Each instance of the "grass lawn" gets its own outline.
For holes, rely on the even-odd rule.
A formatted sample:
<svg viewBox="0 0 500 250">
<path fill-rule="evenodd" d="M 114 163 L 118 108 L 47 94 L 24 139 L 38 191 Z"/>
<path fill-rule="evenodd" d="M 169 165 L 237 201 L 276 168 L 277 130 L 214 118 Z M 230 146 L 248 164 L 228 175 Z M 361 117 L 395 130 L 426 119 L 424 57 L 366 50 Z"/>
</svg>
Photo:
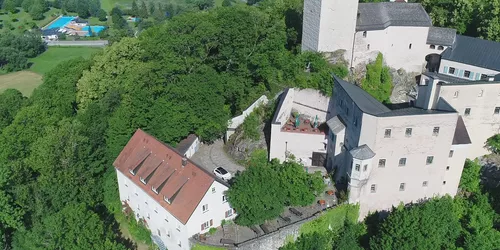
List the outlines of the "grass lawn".
<svg viewBox="0 0 500 250">
<path fill-rule="evenodd" d="M 315 232 L 322 234 L 330 230 L 337 231 L 344 227 L 344 222 L 347 220 L 354 224 L 357 222 L 359 211 L 359 207 L 351 205 L 344 204 L 326 211 L 324 214 L 314 220 L 305 223 L 301 226 L 300 231 L 301 234 L 309 234 Z"/>
<path fill-rule="evenodd" d="M 101 0 L 101 6 L 105 11 L 110 12 L 112 8 L 113 8 L 116 6 L 120 7 L 121 9 L 128 8 L 130 7 L 133 1 L 134 0 Z M 140 4 L 140 1 L 139 2 Z"/>
<path fill-rule="evenodd" d="M 32 71 L 41 74 L 43 74 L 49 71 L 56 66 L 60 62 L 68 60 L 79 57 L 89 58 L 92 54 L 97 52 L 101 50 L 101 48 L 81 47 L 49 47 L 46 51 L 37 57 L 29 60 L 33 64 L 30 69 Z"/>
<path fill-rule="evenodd" d="M 0 15 L 0 24 L 3 24 L 1 30 L 5 30 L 10 25 L 16 30 L 23 31 L 31 28 L 33 23 L 40 27 L 40 28 L 46 25 L 54 19 L 60 14 L 61 10 L 59 9 L 52 8 L 44 14 L 45 19 L 39 20 L 33 20 L 30 15 L 26 12 L 21 9 L 23 8 L 18 8 L 20 11 L 17 13 L 11 14 L 13 13 L 4 13 Z M 17 19 L 19 21 L 13 21 L 13 19 Z"/>
<path fill-rule="evenodd" d="M 29 71 L 21 71 L 17 72 L 7 74 L 0 75 L 0 93 L 9 88 L 17 89 L 25 96 L 30 96 L 33 90 L 42 83 L 42 75 Z"/>
</svg>

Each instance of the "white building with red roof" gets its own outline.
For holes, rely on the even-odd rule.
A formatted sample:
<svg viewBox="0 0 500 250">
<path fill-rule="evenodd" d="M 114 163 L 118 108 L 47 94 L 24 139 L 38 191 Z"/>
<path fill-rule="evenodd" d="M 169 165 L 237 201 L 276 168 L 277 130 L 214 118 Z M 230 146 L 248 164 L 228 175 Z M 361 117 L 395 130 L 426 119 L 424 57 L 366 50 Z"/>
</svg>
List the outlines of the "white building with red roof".
<svg viewBox="0 0 500 250">
<path fill-rule="evenodd" d="M 224 192 L 228 189 L 227 184 L 219 180 L 212 174 L 183 156 L 175 149 L 159 141 L 139 128 L 127 144 L 113 164 L 116 168 L 120 197 L 123 204 L 129 206 L 138 220 L 143 219 L 151 231 L 153 239 L 163 250 L 166 246 L 169 250 L 182 249 L 190 249 L 189 238 L 196 234 L 207 233 L 210 228 L 215 228 L 221 225 L 222 220 L 233 220 L 236 215 L 224 196 Z"/>
</svg>

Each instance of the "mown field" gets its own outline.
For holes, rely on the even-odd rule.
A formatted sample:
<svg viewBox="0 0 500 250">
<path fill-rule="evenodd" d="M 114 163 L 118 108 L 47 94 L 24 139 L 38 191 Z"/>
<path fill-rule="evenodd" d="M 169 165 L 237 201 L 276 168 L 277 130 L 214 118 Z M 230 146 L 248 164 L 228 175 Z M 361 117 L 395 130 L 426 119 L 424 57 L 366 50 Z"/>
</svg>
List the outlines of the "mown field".
<svg viewBox="0 0 500 250">
<path fill-rule="evenodd" d="M 0 92 L 2 92 L 6 89 L 11 88 L 17 89 L 26 96 L 30 96 L 33 90 L 42 83 L 42 78 L 44 74 L 52 69 L 62 62 L 68 60 L 79 57 L 89 58 L 93 54 L 101 50 L 100 48 L 74 47 L 50 47 L 49 49 L 37 57 L 29 60 L 32 64 L 29 70 L 27 70 L 16 72 L 0 75 Z"/>
</svg>

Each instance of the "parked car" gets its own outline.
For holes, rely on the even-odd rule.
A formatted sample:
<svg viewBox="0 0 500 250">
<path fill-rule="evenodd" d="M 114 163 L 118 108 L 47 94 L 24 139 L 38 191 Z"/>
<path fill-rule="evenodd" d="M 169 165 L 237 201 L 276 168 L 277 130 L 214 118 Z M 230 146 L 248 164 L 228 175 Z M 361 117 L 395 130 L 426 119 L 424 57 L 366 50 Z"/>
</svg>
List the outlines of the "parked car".
<svg viewBox="0 0 500 250">
<path fill-rule="evenodd" d="M 228 171 L 221 167 L 218 167 L 213 171 L 215 175 L 223 180 L 228 180 L 232 178 L 232 175 Z"/>
</svg>

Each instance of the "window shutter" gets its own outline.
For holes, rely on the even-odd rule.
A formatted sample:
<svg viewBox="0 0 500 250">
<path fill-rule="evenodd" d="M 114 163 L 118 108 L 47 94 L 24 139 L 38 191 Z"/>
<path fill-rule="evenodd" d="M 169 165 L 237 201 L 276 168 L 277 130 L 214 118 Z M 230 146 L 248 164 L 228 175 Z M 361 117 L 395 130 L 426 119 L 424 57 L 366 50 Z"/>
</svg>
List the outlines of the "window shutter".
<svg viewBox="0 0 500 250">
<path fill-rule="evenodd" d="M 476 73 L 476 77 L 475 78 L 476 80 L 480 80 L 481 74 L 480 73 Z"/>
<path fill-rule="evenodd" d="M 444 70 L 443 74 L 444 73 L 448 74 L 448 68 L 446 65 L 443 70 Z"/>
<path fill-rule="evenodd" d="M 469 79 L 472 80 L 474 79 L 474 74 L 472 71 L 469 76 Z"/>
<path fill-rule="evenodd" d="M 211 219 L 210 222 L 210 226 L 214 225 L 213 224 L 213 219 Z"/>
<path fill-rule="evenodd" d="M 463 77 L 464 75 L 464 70 L 459 70 L 459 77 Z"/>
</svg>

